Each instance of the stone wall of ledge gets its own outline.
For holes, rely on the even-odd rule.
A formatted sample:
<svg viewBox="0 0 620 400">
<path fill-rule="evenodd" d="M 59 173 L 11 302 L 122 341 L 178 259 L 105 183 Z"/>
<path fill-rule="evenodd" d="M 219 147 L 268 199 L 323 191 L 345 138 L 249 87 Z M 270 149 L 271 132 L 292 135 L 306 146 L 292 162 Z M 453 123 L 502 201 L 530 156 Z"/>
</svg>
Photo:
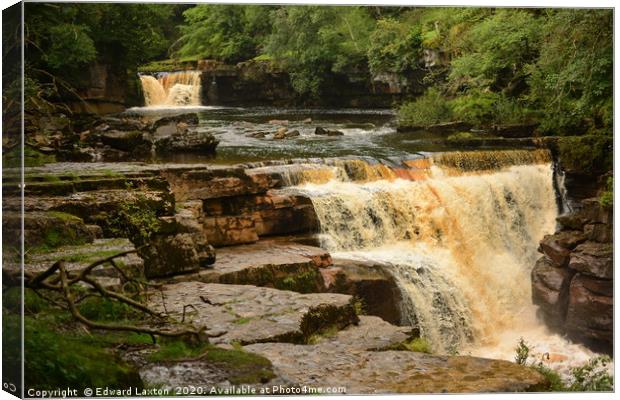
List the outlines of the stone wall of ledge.
<svg viewBox="0 0 620 400">
<path fill-rule="evenodd" d="M 539 305 L 539 314 L 549 326 L 558 331 L 566 334 L 574 340 L 581 342 L 596 350 L 612 353 L 613 345 L 613 218 L 612 210 L 601 206 L 597 198 L 590 198 L 580 202 L 580 209 L 558 217 L 559 231 L 552 235 L 548 235 L 541 241 L 539 250 L 543 255 L 537 262 L 532 272 L 532 296 L 534 304 Z"/>
</svg>

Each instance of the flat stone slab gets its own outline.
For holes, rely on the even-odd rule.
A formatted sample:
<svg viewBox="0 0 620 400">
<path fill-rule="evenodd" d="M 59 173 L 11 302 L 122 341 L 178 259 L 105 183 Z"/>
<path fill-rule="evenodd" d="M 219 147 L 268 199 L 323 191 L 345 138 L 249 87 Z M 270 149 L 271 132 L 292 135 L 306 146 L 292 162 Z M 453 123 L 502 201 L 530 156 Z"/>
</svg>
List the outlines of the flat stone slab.
<svg viewBox="0 0 620 400">
<path fill-rule="evenodd" d="M 387 351 L 368 351 L 335 342 L 312 345 L 299 345 L 287 343 L 265 343 L 246 346 L 245 350 L 259 354 L 269 359 L 274 367 L 274 372 L 284 380 L 290 382 L 295 386 L 324 387 L 346 387 L 346 394 L 431 393 L 466 393 L 536 391 L 544 389 L 546 379 L 533 369 L 505 361 L 459 356 L 438 356 L 415 352 L 391 350 Z"/>
<path fill-rule="evenodd" d="M 313 335 L 328 329 L 340 329 L 358 321 L 351 302 L 352 297 L 347 295 L 323 293 L 305 294 L 256 286 L 219 284 L 196 282 L 183 282 L 162 286 L 162 294 L 155 292 L 150 296 L 149 306 L 160 312 L 167 312 L 172 316 L 182 320 L 184 306 L 186 313 L 185 319 L 197 326 L 207 326 L 206 334 L 212 335 L 211 342 L 215 344 L 234 343 L 247 344 L 263 342 L 285 342 L 304 343 Z"/>
<path fill-rule="evenodd" d="M 294 243 L 275 240 L 263 240 L 253 244 L 217 248 L 216 261 L 211 268 L 205 269 L 195 273 L 174 276 L 165 281 L 172 283 L 197 281 L 211 283 L 250 284 L 260 286 L 278 287 L 279 282 L 287 278 L 298 276 L 304 273 L 308 274 L 313 271 L 313 276 L 309 278 L 314 280 L 315 291 L 320 291 L 324 286 L 323 279 L 318 270 L 329 266 L 332 262 L 330 254 L 321 248 Z"/>
<path fill-rule="evenodd" d="M 333 335 L 325 335 L 319 336 L 313 343 L 325 346 L 332 346 L 348 350 L 384 350 L 396 345 L 400 344 L 414 337 L 414 328 L 410 326 L 399 326 L 393 325 L 376 316 L 360 315 L 358 323 L 347 327 Z"/>
</svg>

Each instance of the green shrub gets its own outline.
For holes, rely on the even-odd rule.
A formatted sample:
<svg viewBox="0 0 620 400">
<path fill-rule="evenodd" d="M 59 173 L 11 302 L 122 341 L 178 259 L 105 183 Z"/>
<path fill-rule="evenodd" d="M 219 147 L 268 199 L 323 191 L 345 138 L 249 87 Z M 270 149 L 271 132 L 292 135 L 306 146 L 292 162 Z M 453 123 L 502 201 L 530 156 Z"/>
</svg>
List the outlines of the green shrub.
<svg viewBox="0 0 620 400">
<path fill-rule="evenodd" d="M 430 88 L 420 97 L 411 102 L 406 103 L 401 106 L 398 112 L 399 125 L 403 127 L 425 127 L 442 122 L 451 120 L 452 116 L 452 112 L 446 99 L 437 89 Z"/>
<path fill-rule="evenodd" d="M 536 370 L 544 376 L 547 380 L 549 384 L 549 391 L 556 392 L 568 391 L 568 389 L 561 377 L 557 372 L 546 366 L 541 363 L 531 366 Z"/>
<path fill-rule="evenodd" d="M 515 358 L 515 363 L 519 364 L 520 365 L 525 365 L 529 356 L 530 351 L 530 347 L 527 343 L 523 338 L 520 338 L 520 339 L 517 346 L 515 350 L 516 353 Z"/>
<path fill-rule="evenodd" d="M 484 126 L 495 122 L 497 114 L 496 105 L 500 98 L 499 94 L 488 92 L 474 92 L 472 93 L 460 96 L 450 102 L 455 119 L 460 120 L 478 126 Z"/>
<path fill-rule="evenodd" d="M 587 363 L 579 367 L 571 368 L 572 382 L 568 390 L 575 391 L 613 391 L 613 377 L 609 375 L 606 367 L 612 360 L 607 356 L 600 356 L 589 360 Z"/>
<path fill-rule="evenodd" d="M 607 180 L 606 184 L 606 188 L 602 193 L 599 199 L 599 201 L 602 207 L 607 208 L 613 208 L 613 177 L 609 177 Z"/>
</svg>

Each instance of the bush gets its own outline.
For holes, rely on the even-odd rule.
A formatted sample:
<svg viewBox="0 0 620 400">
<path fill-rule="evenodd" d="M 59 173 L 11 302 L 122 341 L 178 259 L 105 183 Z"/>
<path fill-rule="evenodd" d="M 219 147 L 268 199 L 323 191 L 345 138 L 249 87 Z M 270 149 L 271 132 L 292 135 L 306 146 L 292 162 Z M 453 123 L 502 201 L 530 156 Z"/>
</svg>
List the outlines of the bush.
<svg viewBox="0 0 620 400">
<path fill-rule="evenodd" d="M 572 382 L 568 390 L 575 391 L 613 391 L 613 377 L 609 375 L 607 368 L 607 364 L 611 362 L 610 358 L 606 356 L 599 356 L 588 361 L 585 365 L 571 369 Z"/>
<path fill-rule="evenodd" d="M 399 125 L 403 127 L 425 127 L 442 122 L 451 120 L 452 116 L 452 112 L 446 99 L 437 89 L 430 88 L 423 95 L 412 102 L 405 103 L 399 108 L 398 115 Z"/>
<path fill-rule="evenodd" d="M 455 119 L 460 120 L 478 126 L 488 125 L 496 121 L 497 115 L 496 105 L 500 98 L 499 94 L 488 92 L 474 92 L 469 94 L 458 97 L 450 102 Z"/>
<path fill-rule="evenodd" d="M 608 209 L 613 208 L 613 177 L 609 177 L 607 180 L 606 184 L 606 188 L 601 195 L 599 199 L 601 206 Z"/>
</svg>

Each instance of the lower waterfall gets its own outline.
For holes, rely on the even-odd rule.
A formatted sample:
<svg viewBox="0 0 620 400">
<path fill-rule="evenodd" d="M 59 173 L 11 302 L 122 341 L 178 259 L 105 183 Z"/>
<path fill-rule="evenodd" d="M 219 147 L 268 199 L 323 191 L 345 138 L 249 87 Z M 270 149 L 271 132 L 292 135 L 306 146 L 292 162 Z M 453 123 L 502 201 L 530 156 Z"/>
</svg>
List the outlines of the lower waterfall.
<svg viewBox="0 0 620 400">
<path fill-rule="evenodd" d="M 140 75 L 140 79 L 142 86 L 142 91 L 144 95 L 145 103 L 146 107 L 161 106 L 197 106 L 201 104 L 201 99 L 200 95 L 201 89 L 201 75 L 200 71 L 180 71 L 176 72 L 169 72 L 159 73 L 157 77 L 149 75 Z"/>
<path fill-rule="evenodd" d="M 472 152 L 473 160 L 465 153 L 450 156 L 442 155 L 430 161 L 427 175 L 418 180 L 404 180 L 385 174 L 386 178 L 359 181 L 346 178 L 346 172 L 332 173 L 316 181 L 300 179 L 292 190 L 303 193 L 311 199 L 320 222 L 322 245 L 338 258 L 366 260 L 387 265 L 403 293 L 402 311 L 407 323 L 418 327 L 435 352 L 442 354 L 457 353 L 512 360 L 520 336 L 533 346 L 538 355 L 548 352 L 557 363 L 555 369 L 567 374 L 570 366 L 582 363 L 593 355 L 590 351 L 549 332 L 536 317 L 536 310 L 531 300 L 531 271 L 538 257 L 537 246 L 544 235 L 554 232 L 558 213 L 553 177 L 553 168 L 548 156 L 535 155 L 533 159 L 521 159 L 521 152 L 501 152 L 485 159 L 493 161 L 476 170 L 471 162 L 481 161 L 481 153 Z"/>
</svg>

